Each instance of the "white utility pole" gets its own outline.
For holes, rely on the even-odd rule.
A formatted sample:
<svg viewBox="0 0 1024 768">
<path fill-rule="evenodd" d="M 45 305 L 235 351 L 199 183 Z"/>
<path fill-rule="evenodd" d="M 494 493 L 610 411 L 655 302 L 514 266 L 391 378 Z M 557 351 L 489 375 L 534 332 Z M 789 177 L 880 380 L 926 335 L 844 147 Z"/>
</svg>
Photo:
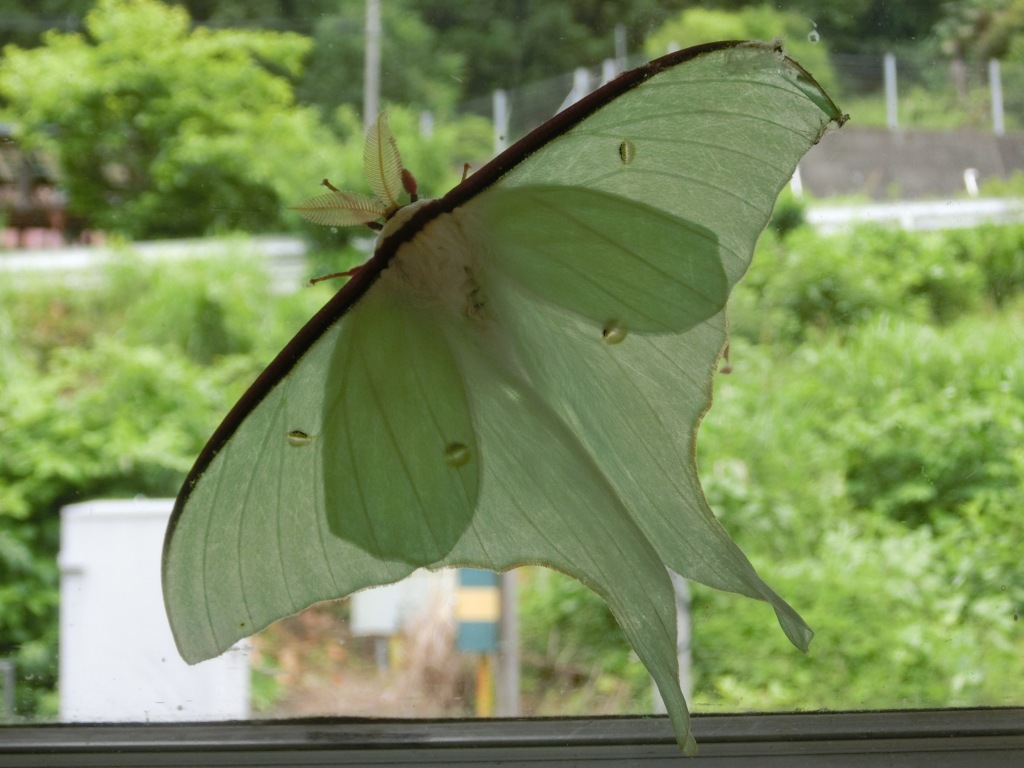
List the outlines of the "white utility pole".
<svg viewBox="0 0 1024 768">
<path fill-rule="evenodd" d="M 366 0 L 365 41 L 364 76 L 364 91 L 363 114 L 364 128 L 368 130 L 378 116 L 380 100 L 381 52 L 381 40 L 382 34 L 380 8 L 380 0 Z"/>
</svg>

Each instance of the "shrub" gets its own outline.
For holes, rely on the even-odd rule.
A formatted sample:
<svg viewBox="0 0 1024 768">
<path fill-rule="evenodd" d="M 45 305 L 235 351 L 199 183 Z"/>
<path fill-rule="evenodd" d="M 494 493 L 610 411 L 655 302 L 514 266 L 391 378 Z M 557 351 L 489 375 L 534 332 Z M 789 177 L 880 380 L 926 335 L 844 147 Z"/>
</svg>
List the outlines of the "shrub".
<svg viewBox="0 0 1024 768">
<path fill-rule="evenodd" d="M 274 300 L 262 270 L 235 258 L 152 266 L 116 265 L 88 286 L 54 287 L 52 275 L 45 284 L 6 289 L 0 299 L 0 382 L 5 396 L 0 399 L 0 577 L 0 657 L 13 657 L 19 676 L 16 705 L 18 716 L 54 715 L 57 641 L 59 510 L 65 504 L 93 497 L 174 496 L 193 460 L 223 414 L 296 325 L 297 306 L 313 304 L 325 290 Z"/>
</svg>

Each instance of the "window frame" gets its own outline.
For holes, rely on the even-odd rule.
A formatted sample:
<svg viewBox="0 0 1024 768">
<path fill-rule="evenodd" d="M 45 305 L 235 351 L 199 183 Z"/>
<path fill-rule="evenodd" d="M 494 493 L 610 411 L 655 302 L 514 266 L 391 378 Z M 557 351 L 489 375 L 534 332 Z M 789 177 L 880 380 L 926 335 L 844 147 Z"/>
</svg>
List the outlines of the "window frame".
<svg viewBox="0 0 1024 768">
<path fill-rule="evenodd" d="M 326 718 L 241 723 L 45 725 L 10 726 L 0 729 L 0 764 L 13 768 L 76 766 L 231 766 L 418 765 L 533 766 L 553 764 L 659 766 L 682 760 L 668 720 L 664 716 L 628 717 L 461 720 L 394 720 Z M 818 768 L 853 768 L 859 766 L 925 766 L 937 768 L 984 765 L 989 768 L 1024 765 L 1024 707 L 1009 708 L 758 714 L 696 715 L 692 721 L 701 763 L 722 768 L 757 766 L 814 766 Z"/>
</svg>

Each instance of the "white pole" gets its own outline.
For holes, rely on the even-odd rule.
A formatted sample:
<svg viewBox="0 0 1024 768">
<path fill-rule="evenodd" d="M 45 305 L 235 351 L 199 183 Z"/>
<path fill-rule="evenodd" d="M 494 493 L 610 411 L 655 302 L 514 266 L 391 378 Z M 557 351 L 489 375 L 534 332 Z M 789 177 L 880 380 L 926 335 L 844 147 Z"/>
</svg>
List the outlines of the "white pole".
<svg viewBox="0 0 1024 768">
<path fill-rule="evenodd" d="M 897 109 L 897 95 L 896 62 L 895 56 L 891 53 L 884 54 L 884 77 L 886 101 L 887 126 L 890 130 L 894 130 L 898 129 Z"/>
<path fill-rule="evenodd" d="M 790 181 L 790 187 L 795 198 L 802 199 L 804 191 L 802 181 L 802 179 L 799 164 L 794 171 Z"/>
<path fill-rule="evenodd" d="M 627 49 L 626 28 L 624 24 L 618 22 L 614 29 L 614 36 L 615 56 L 617 68 L 620 73 L 625 71 L 627 62 Z"/>
<path fill-rule="evenodd" d="M 571 90 L 559 107 L 556 113 L 560 112 L 578 101 L 588 94 L 591 90 L 590 81 L 590 75 L 587 69 L 582 67 L 574 69 L 573 76 L 573 85 Z"/>
<path fill-rule="evenodd" d="M 991 104 L 993 127 L 994 132 L 998 137 L 1005 134 L 1004 110 L 1001 77 L 1000 62 L 996 59 L 990 59 L 988 66 L 989 85 L 991 93 Z"/>
<path fill-rule="evenodd" d="M 376 119 L 380 108 L 381 38 L 382 32 L 381 27 L 380 0 L 366 0 L 365 38 L 364 77 L 364 93 L 363 114 L 364 128 L 369 129 Z"/>
<path fill-rule="evenodd" d="M 14 720 L 15 712 L 15 699 L 16 671 L 13 659 L 0 659 L 0 681 L 3 687 L 3 704 L 0 710 L 0 722 L 7 723 Z"/>
<path fill-rule="evenodd" d="M 603 85 L 614 79 L 622 71 L 618 65 L 617 60 L 613 59 L 604 59 L 602 62 L 601 84 Z"/>
<path fill-rule="evenodd" d="M 508 93 L 504 90 L 498 89 L 493 92 L 492 99 L 492 106 L 494 130 L 494 154 L 498 154 L 508 147 L 509 123 Z"/>
<path fill-rule="evenodd" d="M 419 121 L 419 125 L 420 135 L 426 138 L 432 137 L 434 133 L 435 123 L 434 116 L 432 112 L 428 110 L 424 110 L 420 112 Z"/>
<path fill-rule="evenodd" d="M 517 604 L 517 571 L 511 570 L 500 574 L 499 579 L 500 605 L 499 632 L 499 651 L 497 677 L 496 715 L 500 717 L 515 717 L 520 715 L 519 701 L 520 697 L 520 653 L 518 632 L 519 628 Z"/>
</svg>

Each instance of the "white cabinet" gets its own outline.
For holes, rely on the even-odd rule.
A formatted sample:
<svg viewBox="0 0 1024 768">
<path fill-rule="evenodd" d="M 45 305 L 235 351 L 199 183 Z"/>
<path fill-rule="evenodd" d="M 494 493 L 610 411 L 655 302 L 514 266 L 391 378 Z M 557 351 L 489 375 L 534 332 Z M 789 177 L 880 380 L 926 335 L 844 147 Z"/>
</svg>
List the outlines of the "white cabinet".
<svg viewBox="0 0 1024 768">
<path fill-rule="evenodd" d="M 249 662 L 247 649 L 237 646 L 220 657 L 189 667 L 177 653 L 163 606 L 160 576 L 162 542 L 173 500 L 136 499 L 86 502 L 63 507 L 61 532 L 60 665 L 59 673 L 60 715 L 63 721 L 99 722 L 186 721 L 247 718 L 249 714 Z"/>
</svg>

